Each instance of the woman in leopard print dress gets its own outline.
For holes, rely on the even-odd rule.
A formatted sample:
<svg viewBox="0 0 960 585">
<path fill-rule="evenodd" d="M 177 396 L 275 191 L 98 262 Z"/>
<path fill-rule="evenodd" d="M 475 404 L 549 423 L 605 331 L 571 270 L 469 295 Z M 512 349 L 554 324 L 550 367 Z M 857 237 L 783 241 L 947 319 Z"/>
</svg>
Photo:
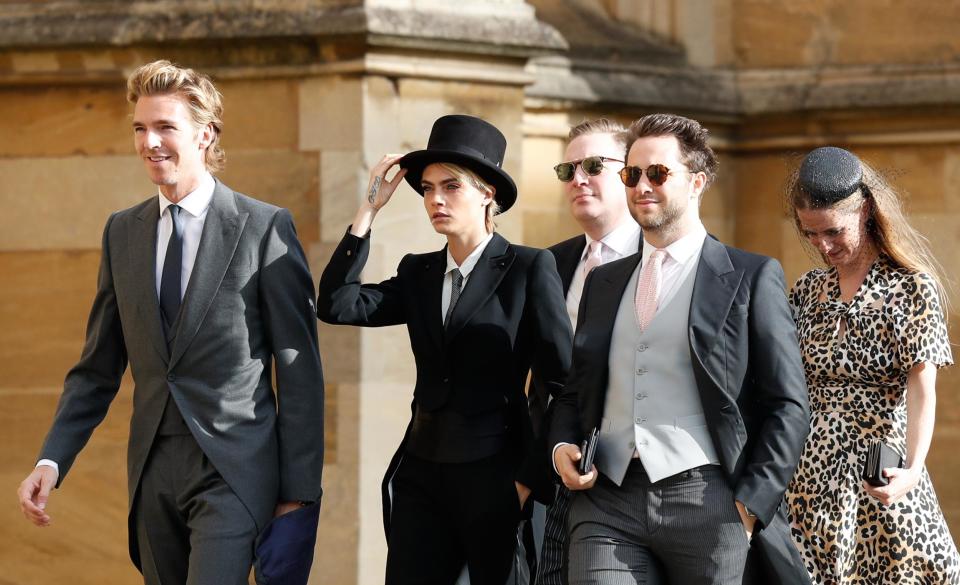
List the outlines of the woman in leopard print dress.
<svg viewBox="0 0 960 585">
<path fill-rule="evenodd" d="M 817 250 L 830 267 L 806 273 L 789 294 L 797 322 L 810 396 L 811 431 L 786 498 L 794 536 L 814 583 L 826 585 L 855 584 L 960 584 L 960 559 L 924 464 L 933 431 L 936 369 L 952 363 L 939 270 L 922 237 L 906 223 L 896 195 L 873 170 L 847 151 L 829 146 L 809 153 L 787 190 L 795 222 L 805 242 Z M 888 486 L 871 487 L 859 478 L 870 442 L 881 440 L 904 457 L 904 469 L 885 469 Z"/>
</svg>

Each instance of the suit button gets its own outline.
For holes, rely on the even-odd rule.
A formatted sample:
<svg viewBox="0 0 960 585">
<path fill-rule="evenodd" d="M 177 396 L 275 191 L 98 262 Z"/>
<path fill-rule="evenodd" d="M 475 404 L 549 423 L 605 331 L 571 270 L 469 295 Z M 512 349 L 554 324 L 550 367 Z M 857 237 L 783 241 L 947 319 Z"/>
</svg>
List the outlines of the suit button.
<svg viewBox="0 0 960 585">
<path fill-rule="evenodd" d="M 638 424 L 644 423 L 646 419 L 644 418 L 637 417 L 636 419 L 635 417 L 635 423 Z"/>
<path fill-rule="evenodd" d="M 648 345 L 644 344 L 640 344 L 637 349 L 640 352 L 644 352 L 648 347 Z"/>
<path fill-rule="evenodd" d="M 641 376 L 646 374 L 647 373 L 647 369 L 642 367 L 637 369 L 637 375 Z"/>
<path fill-rule="evenodd" d="M 445 377 L 444 379 L 443 377 L 443 383 L 449 383 L 449 378 Z"/>
<path fill-rule="evenodd" d="M 350 250 L 346 250 L 346 254 L 347 256 L 351 256 L 352 255 L 352 251 Z"/>
<path fill-rule="evenodd" d="M 168 374 L 167 379 L 170 382 L 174 382 L 175 380 L 176 379 L 174 374 Z"/>
<path fill-rule="evenodd" d="M 642 400 L 646 398 L 647 398 L 647 394 L 643 393 L 637 393 L 636 395 L 636 399 L 638 400 Z"/>
<path fill-rule="evenodd" d="M 628 445 L 629 448 L 634 449 L 636 448 L 636 443 L 632 441 L 630 441 Z"/>
</svg>

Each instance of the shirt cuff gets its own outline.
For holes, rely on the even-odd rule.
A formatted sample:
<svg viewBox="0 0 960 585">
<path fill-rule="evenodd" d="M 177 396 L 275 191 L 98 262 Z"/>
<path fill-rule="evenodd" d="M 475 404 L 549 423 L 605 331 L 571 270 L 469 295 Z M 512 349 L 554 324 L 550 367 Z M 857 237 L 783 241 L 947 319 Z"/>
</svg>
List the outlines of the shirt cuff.
<svg viewBox="0 0 960 585">
<path fill-rule="evenodd" d="M 37 462 L 36 467 L 43 466 L 47 466 L 53 468 L 56 473 L 59 479 L 59 466 L 55 461 L 47 459 L 42 459 Z"/>
<path fill-rule="evenodd" d="M 560 475 L 560 474 L 556 466 L 555 459 L 555 454 L 558 448 L 562 447 L 562 446 L 570 444 L 565 442 L 560 442 L 553 447 L 551 459 L 551 463 L 555 474 Z"/>
</svg>

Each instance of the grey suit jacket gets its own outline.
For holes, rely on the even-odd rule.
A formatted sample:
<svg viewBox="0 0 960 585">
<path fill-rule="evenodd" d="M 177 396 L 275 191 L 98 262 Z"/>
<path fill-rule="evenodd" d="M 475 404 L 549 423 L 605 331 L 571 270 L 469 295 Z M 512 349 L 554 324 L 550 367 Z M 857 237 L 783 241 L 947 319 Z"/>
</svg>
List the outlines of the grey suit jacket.
<svg viewBox="0 0 960 585">
<path fill-rule="evenodd" d="M 260 529 L 270 520 L 276 501 L 315 500 L 320 498 L 323 457 L 323 381 L 318 349 L 313 282 L 289 212 L 235 192 L 217 180 L 204 225 L 196 261 L 174 329 L 176 334 L 169 349 L 164 339 L 156 290 L 155 262 L 159 204 L 156 196 L 110 217 L 104 230 L 97 292 L 89 318 L 85 345 L 79 363 L 68 373 L 56 415 L 39 456 L 59 463 L 61 483 L 96 426 L 103 420 L 129 362 L 135 384 L 128 454 L 128 487 L 131 507 L 169 390 L 200 448 L 251 512 Z M 134 534 L 131 529 L 131 555 L 138 566 Z M 270 375 L 275 368 L 277 389 L 275 393 Z"/>
</svg>

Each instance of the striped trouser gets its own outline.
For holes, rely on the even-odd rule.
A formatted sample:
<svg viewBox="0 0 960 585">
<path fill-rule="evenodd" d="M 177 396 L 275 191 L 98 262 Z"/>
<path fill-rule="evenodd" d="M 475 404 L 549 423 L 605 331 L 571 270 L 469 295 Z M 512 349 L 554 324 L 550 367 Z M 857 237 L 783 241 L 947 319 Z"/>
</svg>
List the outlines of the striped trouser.
<svg viewBox="0 0 960 585">
<path fill-rule="evenodd" d="M 536 585 L 562 585 L 566 583 L 566 554 L 567 532 L 567 516 L 572 493 L 562 484 L 558 486 L 553 504 L 547 507 L 543 542 L 540 559 L 537 570 Z"/>
<path fill-rule="evenodd" d="M 568 581 L 570 585 L 659 585 L 666 583 L 689 585 L 742 585 L 749 543 L 732 492 L 719 466 L 707 465 L 688 470 L 652 483 L 638 460 L 634 460 L 620 486 L 601 474 L 594 486 L 573 496 L 568 514 Z"/>
</svg>

